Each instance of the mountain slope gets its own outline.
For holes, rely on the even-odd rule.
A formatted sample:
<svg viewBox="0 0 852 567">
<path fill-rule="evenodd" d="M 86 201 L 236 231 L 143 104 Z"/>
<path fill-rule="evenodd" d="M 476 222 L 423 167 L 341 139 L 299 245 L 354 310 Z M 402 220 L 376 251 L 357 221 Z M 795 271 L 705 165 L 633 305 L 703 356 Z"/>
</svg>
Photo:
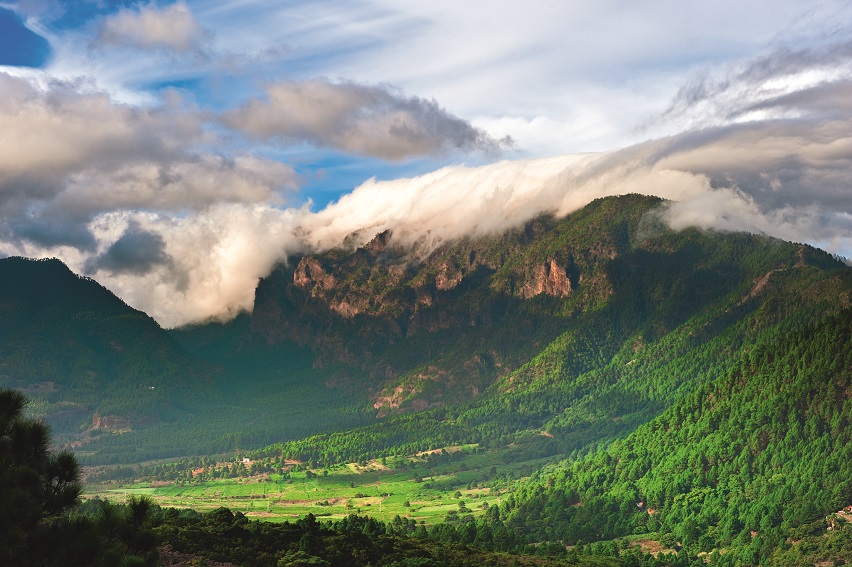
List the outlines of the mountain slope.
<svg viewBox="0 0 852 567">
<path fill-rule="evenodd" d="M 825 517 L 852 504 L 850 449 L 852 438 L 852 270 L 818 249 L 758 236 L 653 230 L 638 238 L 630 232 L 631 246 L 601 263 L 603 294 L 590 294 L 594 308 L 574 311 L 560 319 L 564 330 L 521 365 L 496 377 L 490 386 L 466 402 L 412 414 L 390 416 L 381 425 L 342 434 L 275 446 L 257 454 L 301 458 L 322 462 L 398 453 L 458 442 L 479 442 L 485 446 L 523 441 L 546 453 L 572 457 L 523 483 L 492 518 L 491 530 L 509 530 L 529 542 L 560 541 L 569 545 L 651 532 L 650 537 L 685 546 L 690 553 L 722 551 L 711 558 L 712 564 L 752 564 L 771 560 L 793 564 L 810 557 L 834 561 L 843 559 L 843 543 L 812 556 L 814 543 L 800 544 L 802 538 L 843 523 Z"/>
<path fill-rule="evenodd" d="M 675 539 L 694 551 L 732 548 L 725 561 L 753 563 L 792 548 L 789 542 L 827 525 L 822 519 L 852 503 L 852 313 L 848 307 L 817 322 L 788 319 L 780 332 L 764 332 L 751 343 L 727 353 L 729 360 L 725 364 L 697 356 L 699 362 L 715 370 L 704 384 L 698 385 L 654 419 L 633 433 L 584 459 L 568 462 L 536 478 L 517 491 L 514 504 L 504 510 L 507 525 L 521 527 L 533 539 L 557 539 L 568 543 L 604 539 L 647 531 L 673 534 Z"/>
<path fill-rule="evenodd" d="M 464 441 L 498 445 L 523 440 L 531 455 L 570 454 L 629 434 L 735 363 L 741 350 L 799 324 L 816 324 L 849 302 L 848 268 L 824 252 L 806 246 L 755 235 L 669 230 L 660 219 L 664 202 L 655 198 L 630 195 L 599 200 L 563 219 L 543 216 L 505 234 L 447 242 L 433 249 L 401 247 L 390 234 L 380 234 L 366 246 L 297 257 L 258 283 L 254 313 L 227 324 L 213 324 L 163 332 L 148 316 L 128 308 L 93 281 L 79 278 L 55 261 L 6 260 L 2 291 L 3 385 L 24 389 L 67 435 L 89 428 L 96 411 L 98 427 L 135 431 L 118 437 L 102 435 L 86 444 L 88 462 L 125 461 L 253 448 L 277 441 L 286 442 L 264 451 L 325 462 L 426 449 Z M 334 433 L 361 426 L 357 433 Z"/>
<path fill-rule="evenodd" d="M 459 442 L 499 443 L 534 433 L 538 450 L 546 454 L 566 453 L 629 433 L 737 361 L 733 355 L 769 337 L 778 337 L 791 325 L 817 322 L 850 302 L 849 268 L 827 254 L 813 248 L 760 236 L 668 230 L 657 221 L 660 200 L 636 196 L 603 199 L 562 220 L 539 219 L 499 243 L 499 239 L 452 243 L 424 260 L 403 259 L 401 251 L 386 253 L 375 273 L 406 269 L 407 278 L 369 297 L 395 297 L 371 304 L 351 319 L 333 312 L 333 301 L 352 303 L 374 284 L 356 269 L 366 252 L 337 253 L 307 260 L 325 267 L 316 281 L 335 282 L 310 286 L 298 274 L 304 258 L 259 286 L 258 303 L 252 326 L 276 347 L 292 336 L 322 350 L 321 358 L 341 357 L 352 362 L 346 378 L 358 374 L 358 366 L 382 370 L 373 376 L 384 384 L 372 394 L 383 423 L 357 432 L 290 443 L 264 451 L 323 462 L 429 448 Z M 530 298 L 519 297 L 536 266 L 566 265 L 572 256 L 576 283 L 564 297 L 543 292 Z M 476 268 L 466 270 L 453 290 L 437 290 L 449 258 L 471 258 L 500 258 L 486 278 L 475 279 Z M 367 331 L 389 316 L 400 329 L 414 321 L 456 321 L 456 325 L 417 328 L 404 336 L 370 335 Z M 399 289 L 431 287 L 434 301 L 427 307 Z M 279 327 L 269 324 L 284 312 L 291 314 Z M 276 308 L 272 287 L 286 308 Z"/>
<path fill-rule="evenodd" d="M 380 417 L 375 425 L 273 445 L 253 455 L 274 462 L 295 458 L 319 466 L 391 455 L 404 455 L 460 443 L 478 443 L 481 449 L 511 447 L 511 458 L 530 460 L 547 455 L 564 459 L 517 484 L 514 493 L 476 522 L 477 538 L 488 542 L 508 533 L 507 545 L 555 543 L 574 545 L 642 534 L 642 540 L 687 549 L 677 561 L 692 561 L 699 552 L 716 565 L 840 561 L 852 538 L 837 511 L 852 505 L 852 269 L 828 254 L 808 246 L 747 234 L 668 230 L 658 222 L 660 201 L 633 196 L 601 200 L 564 219 L 541 218 L 507 236 L 446 244 L 425 257 L 394 247 L 391 235 L 383 235 L 366 248 L 299 258 L 261 284 L 248 336 L 274 350 L 295 342 L 315 351 L 323 365 L 349 364 L 335 384 L 376 384 L 372 400 Z M 441 528 L 460 542 L 474 529 L 467 522 Z M 629 540 L 595 546 L 615 550 Z"/>
<path fill-rule="evenodd" d="M 250 330 L 274 349 L 279 345 L 298 343 L 317 354 L 315 365 L 343 363 L 346 370 L 337 377 L 340 385 L 359 380 L 361 388 L 373 388 L 372 401 L 379 416 L 446 405 L 474 398 L 500 381 L 505 392 L 540 379 L 544 367 L 576 375 L 606 364 L 631 339 L 637 348 L 660 339 L 697 314 L 735 309 L 725 320 L 744 314 L 744 298 L 757 295 L 794 266 L 833 269 L 841 264 L 815 249 L 758 236 L 669 231 L 659 220 L 660 199 L 631 195 L 599 200 L 562 220 L 543 216 L 512 232 L 492 237 L 448 243 L 423 257 L 414 250 L 394 246 L 392 235 L 381 234 L 364 248 L 296 258 L 259 283 Z"/>
<path fill-rule="evenodd" d="M 20 389 L 35 400 L 34 411 L 52 422 L 60 441 L 88 428 L 94 433 L 103 430 L 125 430 L 167 419 L 174 419 L 185 410 L 190 397 L 198 396 L 206 382 L 204 365 L 185 351 L 149 316 L 131 308 L 93 280 L 76 276 L 58 260 L 32 260 L 21 258 L 0 259 L 0 386 Z"/>
</svg>

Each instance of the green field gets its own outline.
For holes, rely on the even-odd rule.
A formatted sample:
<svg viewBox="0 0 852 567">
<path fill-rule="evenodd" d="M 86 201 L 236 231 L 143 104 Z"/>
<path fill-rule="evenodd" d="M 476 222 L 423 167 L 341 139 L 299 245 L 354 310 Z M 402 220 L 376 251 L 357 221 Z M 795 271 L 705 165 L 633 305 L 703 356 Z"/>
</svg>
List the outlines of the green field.
<svg viewBox="0 0 852 567">
<path fill-rule="evenodd" d="M 334 466 L 327 469 L 300 470 L 194 482 L 166 481 L 139 482 L 131 484 L 93 484 L 88 487 L 87 498 L 99 497 L 119 502 L 132 495 L 145 495 L 161 506 L 206 511 L 221 507 L 241 512 L 250 518 L 276 522 L 300 518 L 310 513 L 319 518 L 340 519 L 352 514 L 362 514 L 389 522 L 397 515 L 427 525 L 456 520 L 461 517 L 482 515 L 488 506 L 498 504 L 513 479 L 542 464 L 543 460 L 519 462 L 512 459 L 513 447 L 481 453 L 472 446 L 444 448 L 445 462 L 433 463 L 428 457 L 439 450 L 414 456 Z"/>
</svg>

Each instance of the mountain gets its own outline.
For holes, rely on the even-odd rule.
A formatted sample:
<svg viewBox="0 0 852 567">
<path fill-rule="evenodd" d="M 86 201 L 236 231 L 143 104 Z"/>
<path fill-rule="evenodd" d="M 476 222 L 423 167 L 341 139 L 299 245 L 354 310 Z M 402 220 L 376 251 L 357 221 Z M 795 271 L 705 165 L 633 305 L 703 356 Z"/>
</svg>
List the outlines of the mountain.
<svg viewBox="0 0 852 567">
<path fill-rule="evenodd" d="M 461 442 L 498 443 L 532 434 L 541 454 L 564 454 L 627 434 L 661 413 L 748 349 L 794 325 L 817 323 L 849 304 L 849 266 L 820 250 L 759 235 L 668 229 L 660 219 L 665 203 L 655 198 L 630 195 L 599 200 L 563 219 L 542 216 L 509 233 L 446 243 L 433 250 L 400 247 L 390 234 L 380 234 L 366 246 L 292 258 L 259 283 L 254 312 L 244 326 L 241 350 L 251 343 L 252 359 L 298 347 L 313 362 L 303 378 L 325 392 L 336 390 L 351 395 L 351 406 L 370 412 L 377 423 L 358 434 L 339 433 L 284 444 L 265 451 L 323 462 Z"/>
<path fill-rule="evenodd" d="M 757 235 L 668 229 L 661 218 L 667 203 L 651 196 L 630 195 L 601 199 L 562 219 L 544 214 L 509 232 L 449 242 L 404 246 L 390 233 L 379 234 L 364 246 L 347 245 L 337 249 L 290 258 L 258 283 L 254 311 L 233 321 L 163 331 L 147 315 L 131 309 L 93 281 L 75 275 L 57 261 L 4 260 L 1 293 L 3 339 L 2 386 L 18 387 L 37 400 L 33 411 L 50 419 L 62 440 L 86 440 L 84 462 L 138 462 L 145 459 L 249 449 L 283 441 L 268 450 L 321 462 L 464 442 L 498 445 L 525 439 L 531 455 L 561 455 L 628 435 L 710 380 L 708 369 L 794 324 L 815 324 L 839 310 L 849 298 L 848 267 L 828 254 L 808 246 Z"/>
<path fill-rule="evenodd" d="M 35 260 L 12 257 L 0 260 L 0 387 L 20 389 L 35 401 L 31 412 L 48 420 L 61 440 L 129 430 L 178 417 L 209 381 L 205 375 L 206 365 L 186 352 L 148 315 L 132 308 L 93 280 L 75 275 L 59 259 Z"/>
<path fill-rule="evenodd" d="M 513 231 L 488 237 L 451 242 L 429 252 L 395 245 L 392 234 L 382 233 L 364 247 L 293 258 L 288 265 L 282 265 L 259 283 L 250 330 L 271 345 L 294 342 L 316 351 L 319 364 L 339 362 L 369 372 L 371 385 L 380 384 L 372 399 L 379 415 L 440 405 L 446 400 L 469 399 L 518 367 L 569 328 L 581 325 L 614 294 L 613 281 L 607 271 L 614 258 L 634 254 L 635 238 L 650 211 L 660 204 L 658 199 L 630 196 L 615 200 L 601 200 L 564 219 L 542 216 Z"/>
<path fill-rule="evenodd" d="M 567 459 L 536 472 L 476 529 L 519 536 L 511 545 L 558 541 L 571 546 L 641 534 L 721 565 L 772 563 L 791 565 L 844 561 L 852 538 L 844 527 L 852 501 L 852 271 L 842 261 L 811 247 L 757 235 L 668 230 L 659 222 L 660 201 L 636 196 L 603 199 L 564 219 L 539 218 L 513 233 L 498 238 L 445 244 L 424 258 L 394 247 L 386 234 L 361 250 L 300 258 L 261 285 L 251 329 L 273 345 L 295 340 L 322 350 L 325 361 L 339 359 L 372 372 L 382 382 L 371 398 L 382 420 L 372 427 L 275 445 L 256 453 L 259 457 L 294 458 L 322 464 L 398 454 L 463 442 L 489 447 L 519 445 L 515 458 L 554 454 Z"/>
<path fill-rule="evenodd" d="M 799 546 L 804 537 L 829 535 L 835 512 L 840 526 L 852 501 L 852 317 L 848 289 L 844 293 L 817 298 L 813 288 L 800 290 L 797 299 L 813 308 L 827 308 L 828 314 L 815 320 L 784 317 L 782 325 L 759 328 L 771 314 L 766 311 L 749 320 L 751 342 L 726 342 L 724 352 L 693 351 L 691 363 L 705 372 L 663 412 L 628 435 L 587 456 L 544 470 L 515 493 L 513 506 L 506 508 L 503 520 L 509 528 L 522 529 L 532 540 L 557 539 L 569 544 L 610 539 L 634 533 L 659 532 L 699 553 L 723 550 L 729 563 L 755 564 L 770 557 L 797 566 L 815 547 L 812 541 Z M 775 305 L 790 312 L 796 307 Z M 840 559 L 843 554 L 820 558 Z M 659 376 L 659 385 L 670 381 Z"/>
<path fill-rule="evenodd" d="M 149 458 L 253 449 L 250 457 L 269 465 L 294 458 L 316 467 L 411 453 L 466 443 L 534 467 L 506 498 L 470 525 L 463 523 L 438 529 L 445 541 L 472 543 L 471 534 L 498 550 L 555 542 L 613 554 L 636 534 L 667 547 L 685 549 L 687 557 L 720 565 L 841 561 L 852 540 L 843 524 L 852 497 L 852 269 L 837 258 L 810 246 L 752 234 L 669 229 L 663 221 L 666 203 L 656 198 L 631 195 L 598 200 L 563 219 L 543 215 L 508 233 L 404 247 L 391 233 L 378 234 L 369 243 L 291 258 L 258 283 L 254 311 L 233 321 L 165 331 L 91 280 L 74 275 L 58 261 L 0 260 L 0 386 L 17 387 L 37 400 L 35 409 L 79 442 L 82 430 L 89 463 L 136 462 Z"/>
<path fill-rule="evenodd" d="M 360 370 L 363 387 L 372 388 L 372 404 L 379 416 L 446 405 L 475 398 L 499 383 L 505 392 L 528 387 L 541 363 L 554 364 L 574 376 L 607 363 L 629 340 L 637 347 L 660 340 L 693 316 L 739 305 L 750 296 L 758 297 L 767 285 L 806 266 L 825 270 L 843 268 L 839 262 L 813 248 L 745 234 L 713 234 L 692 230 L 676 233 L 663 227 L 658 211 L 663 202 L 655 198 L 631 195 L 599 200 L 561 220 L 544 215 L 509 233 L 448 243 L 428 252 L 394 245 L 393 235 L 382 233 L 364 247 L 293 258 L 259 283 L 250 328 L 251 336 L 270 345 L 300 344 L 316 354 L 315 365 L 342 364 L 346 370 L 336 378 L 341 386 L 355 380 L 353 369 Z"/>
</svg>

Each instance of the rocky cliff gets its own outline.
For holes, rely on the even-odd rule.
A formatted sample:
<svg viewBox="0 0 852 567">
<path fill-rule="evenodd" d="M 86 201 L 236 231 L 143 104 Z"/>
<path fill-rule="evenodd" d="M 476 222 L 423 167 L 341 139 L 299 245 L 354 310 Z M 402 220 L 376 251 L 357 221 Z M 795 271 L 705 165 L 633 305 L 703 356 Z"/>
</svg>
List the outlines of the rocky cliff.
<svg viewBox="0 0 852 567">
<path fill-rule="evenodd" d="M 317 365 L 344 364 L 351 372 L 342 372 L 342 380 L 353 379 L 356 370 L 369 374 L 377 410 L 383 412 L 408 407 L 416 408 L 474 396 L 522 360 L 525 351 L 554 338 L 576 314 L 592 308 L 613 292 L 606 264 L 631 249 L 630 235 L 637 233 L 644 216 L 661 202 L 654 198 L 633 196 L 602 200 L 563 220 L 543 215 L 508 233 L 448 243 L 426 255 L 398 244 L 391 233 L 381 233 L 360 249 L 343 249 L 291 258 L 258 284 L 250 331 L 270 346 L 291 341 L 315 351 Z"/>
<path fill-rule="evenodd" d="M 636 345 L 663 335 L 695 313 L 731 294 L 741 299 L 763 274 L 802 262 L 799 246 L 745 234 L 725 236 L 693 230 L 673 233 L 660 222 L 660 199 L 632 195 L 602 199 L 565 218 L 541 216 L 507 233 L 447 243 L 426 255 L 398 244 L 390 233 L 379 234 L 364 247 L 300 256 L 278 267 L 258 285 L 250 332 L 270 347 L 291 341 L 315 352 L 315 366 L 339 366 L 335 385 L 356 383 L 372 392 L 373 407 L 379 415 L 419 409 L 471 399 L 514 372 L 558 338 L 563 342 L 558 366 L 581 368 L 580 355 L 567 348 L 589 328 L 606 329 L 595 337 L 582 339 L 590 358 L 606 357 L 609 350 L 635 334 Z"/>
</svg>

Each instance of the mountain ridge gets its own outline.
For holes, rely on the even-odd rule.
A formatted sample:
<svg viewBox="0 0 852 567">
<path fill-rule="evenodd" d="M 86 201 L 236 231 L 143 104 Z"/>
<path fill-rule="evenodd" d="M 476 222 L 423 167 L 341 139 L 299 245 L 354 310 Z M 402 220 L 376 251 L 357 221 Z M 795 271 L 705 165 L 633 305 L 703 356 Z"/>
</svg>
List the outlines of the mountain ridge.
<svg viewBox="0 0 852 567">
<path fill-rule="evenodd" d="M 292 340 L 319 353 L 315 364 L 336 363 L 370 368 L 372 378 L 386 382 L 373 397 L 374 409 L 385 416 L 412 402 L 413 409 L 429 408 L 446 395 L 468 400 L 521 366 L 522 355 L 512 357 L 513 348 L 523 350 L 524 345 L 505 348 L 506 343 L 529 343 L 539 350 L 572 325 L 573 318 L 592 317 L 615 297 L 627 309 L 650 314 L 656 301 L 674 317 L 692 304 L 719 300 L 722 293 L 756 294 L 769 283 L 774 273 L 808 263 L 837 267 L 836 260 L 805 245 L 784 244 L 768 237 L 706 233 L 693 229 L 675 233 L 665 227 L 659 215 L 660 199 L 633 195 L 601 199 L 563 219 L 543 216 L 500 236 L 447 243 L 420 259 L 411 249 L 394 248 L 391 234 L 383 232 L 363 248 L 296 257 L 259 282 L 250 332 L 270 345 Z M 767 250 L 768 257 L 749 256 L 754 270 L 713 252 L 713 241 L 734 240 L 730 253 L 753 246 Z M 480 376 L 461 388 L 421 393 L 430 383 L 451 381 L 473 374 Z M 653 274 L 670 272 L 672 265 L 680 270 L 675 282 L 664 282 Z M 704 254 L 704 264 L 691 265 L 694 257 Z M 650 296 L 641 286 L 656 286 Z M 430 353 L 443 352 L 443 363 Z M 394 356 L 402 349 L 409 358 Z M 505 335 L 499 340 L 485 335 Z M 461 360 L 463 349 L 471 355 Z"/>
<path fill-rule="evenodd" d="M 801 294 L 799 302 L 832 300 L 836 307 L 849 300 L 849 286 L 830 274 L 849 269 L 823 251 L 758 235 L 668 229 L 662 219 L 660 198 L 631 195 L 601 199 L 564 218 L 543 215 L 508 233 L 444 243 L 425 257 L 396 244 L 391 233 L 381 233 L 365 246 L 304 255 L 278 267 L 258 284 L 255 311 L 234 321 L 163 331 L 147 315 L 125 310 L 118 321 L 138 319 L 160 347 L 133 350 L 148 379 L 159 376 L 180 393 L 150 406 L 167 410 L 153 421 L 140 411 L 126 432 L 127 403 L 121 411 L 96 410 L 103 392 L 89 388 L 80 404 L 89 411 L 87 423 L 119 432 L 86 442 L 92 457 L 123 460 L 257 447 L 276 441 L 287 442 L 355 427 L 368 427 L 399 416 L 418 413 L 449 410 L 459 427 L 439 434 L 447 442 L 516 435 L 529 428 L 553 436 L 545 452 L 574 451 L 599 434 L 608 439 L 631 430 L 671 404 L 680 386 L 662 392 L 642 377 L 645 368 L 687 354 L 759 312 L 770 314 L 750 324 L 756 328 L 785 316 L 784 295 Z M 42 380 L 18 381 L 10 385 L 32 390 L 42 413 L 67 411 L 58 392 L 37 390 Z M 31 343 L 62 344 L 60 339 L 43 340 L 51 326 L 46 316 L 33 322 L 7 320 L 6 337 L 17 324 Z M 87 315 L 94 327 L 79 336 L 131 333 L 106 329 L 107 311 L 124 304 L 114 297 L 103 315 Z M 63 439 L 79 438 L 80 415 L 62 422 Z M 647 349 L 660 350 L 654 363 L 632 359 Z M 84 363 L 73 374 L 82 389 L 89 379 Z M 121 395 L 130 400 L 138 384 L 124 381 Z M 63 267 L 69 284 L 85 282 Z M 6 364 L 34 365 L 21 355 Z M 731 340 L 749 341 L 745 331 L 737 331 Z M 100 338 L 104 352 L 122 353 Z M 37 362 L 55 366 L 55 353 Z M 646 390 L 631 390 L 623 385 L 634 381 Z M 68 343 L 77 354 L 87 352 L 83 346 Z M 52 325 L 66 334 L 74 326 Z M 66 321 L 82 316 L 65 311 Z M 123 447 L 136 443 L 135 453 Z"/>
</svg>

